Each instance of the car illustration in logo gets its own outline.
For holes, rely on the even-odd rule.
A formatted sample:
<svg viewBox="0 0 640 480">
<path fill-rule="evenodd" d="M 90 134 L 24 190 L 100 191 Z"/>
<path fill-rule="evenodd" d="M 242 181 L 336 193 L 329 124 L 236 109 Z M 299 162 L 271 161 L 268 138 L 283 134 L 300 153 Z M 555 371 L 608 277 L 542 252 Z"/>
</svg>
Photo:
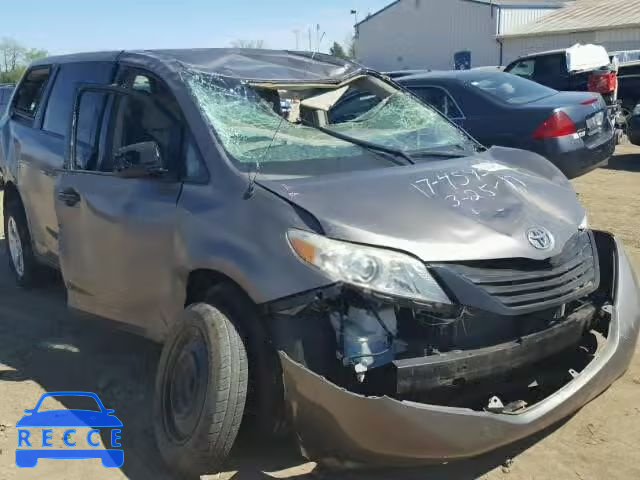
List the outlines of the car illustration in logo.
<svg viewBox="0 0 640 480">
<path fill-rule="evenodd" d="M 124 451 L 120 448 L 113 448 L 121 446 L 119 442 L 122 423 L 114 414 L 114 410 L 105 408 L 97 395 L 90 392 L 64 391 L 46 393 L 42 395 L 34 408 L 25 410 L 25 415 L 17 422 L 18 434 L 18 447 L 16 451 L 16 466 L 23 468 L 31 468 L 36 466 L 39 459 L 85 459 L 92 458 L 101 460 L 104 467 L 111 468 L 120 468 L 124 462 Z M 66 409 L 38 411 L 45 399 L 51 397 L 93 397 L 100 410 Z M 77 442 L 71 442 L 70 435 L 76 433 L 75 427 L 83 428 L 90 427 L 86 437 L 87 444 L 93 448 L 74 448 Z M 63 427 L 67 428 L 62 435 L 62 439 L 66 448 L 52 448 L 52 441 L 53 430 L 47 427 Z M 102 433 L 100 429 L 111 429 L 110 438 L 111 448 L 103 448 L 98 441 Z M 42 428 L 42 437 L 38 436 L 32 428 Z"/>
</svg>

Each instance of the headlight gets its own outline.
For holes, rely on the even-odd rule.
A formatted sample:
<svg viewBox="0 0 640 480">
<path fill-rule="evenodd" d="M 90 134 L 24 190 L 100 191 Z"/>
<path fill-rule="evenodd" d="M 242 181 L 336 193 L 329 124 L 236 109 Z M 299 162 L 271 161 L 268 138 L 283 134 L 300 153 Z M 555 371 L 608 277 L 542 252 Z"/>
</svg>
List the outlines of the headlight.
<svg viewBox="0 0 640 480">
<path fill-rule="evenodd" d="M 407 255 L 380 248 L 368 247 L 330 239 L 320 235 L 298 230 L 289 230 L 287 237 L 292 248 L 300 258 L 319 269 L 334 281 L 339 281 L 381 293 L 434 303 L 451 304 L 450 300 L 429 272 L 423 263 Z"/>
<path fill-rule="evenodd" d="M 578 228 L 581 231 L 587 230 L 588 228 L 588 218 L 586 214 L 585 215 Z"/>
<path fill-rule="evenodd" d="M 640 103 L 635 106 L 633 113 L 634 117 L 636 115 L 640 115 Z"/>
</svg>

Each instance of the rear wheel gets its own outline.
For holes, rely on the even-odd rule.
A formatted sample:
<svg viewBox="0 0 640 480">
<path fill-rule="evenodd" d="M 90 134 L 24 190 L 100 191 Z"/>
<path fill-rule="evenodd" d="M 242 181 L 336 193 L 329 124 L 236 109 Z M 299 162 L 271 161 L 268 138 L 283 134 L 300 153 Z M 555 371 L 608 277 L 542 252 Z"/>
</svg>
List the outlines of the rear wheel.
<svg viewBox="0 0 640 480">
<path fill-rule="evenodd" d="M 219 471 L 237 436 L 243 415 L 247 393 L 248 371 L 246 350 L 239 334 L 231 319 L 213 305 L 198 303 L 187 308 L 182 319 L 176 324 L 165 343 L 158 368 L 154 407 L 155 434 L 160 452 L 169 467 L 183 475 L 202 475 Z"/>
<path fill-rule="evenodd" d="M 13 200 L 5 205 L 4 216 L 4 225 L 6 249 L 11 269 L 19 285 L 26 288 L 33 287 L 37 282 L 41 268 L 38 264 L 34 256 L 32 248 L 31 239 L 23 207 L 19 201 Z"/>
</svg>

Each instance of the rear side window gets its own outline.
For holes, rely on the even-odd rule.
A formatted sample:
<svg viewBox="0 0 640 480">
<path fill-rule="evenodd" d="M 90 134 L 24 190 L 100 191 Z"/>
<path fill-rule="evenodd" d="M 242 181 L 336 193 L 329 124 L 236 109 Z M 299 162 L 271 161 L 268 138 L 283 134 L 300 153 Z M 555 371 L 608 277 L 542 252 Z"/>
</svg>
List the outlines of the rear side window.
<svg viewBox="0 0 640 480">
<path fill-rule="evenodd" d="M 554 95 L 557 91 L 534 82 L 514 75 L 502 73 L 495 73 L 491 74 L 479 75 L 472 80 L 467 82 L 467 85 L 482 91 L 491 96 L 503 102 L 510 104 L 524 104 L 532 102 Z"/>
<path fill-rule="evenodd" d="M 66 135 L 70 124 L 76 88 L 81 84 L 110 84 L 113 73 L 113 64 L 109 62 L 83 62 L 85 63 L 65 64 L 61 65 L 55 80 L 47 106 L 42 129 L 62 136 Z"/>
<path fill-rule="evenodd" d="M 451 96 L 444 89 L 437 87 L 419 87 L 411 88 L 411 91 L 426 103 L 432 106 L 450 119 L 456 119 L 463 118 L 463 114 Z"/>
<path fill-rule="evenodd" d="M 14 107 L 16 112 L 25 117 L 33 119 L 36 114 L 49 78 L 50 72 L 50 67 L 35 68 L 29 71 L 20 85 L 17 93 L 15 97 Z"/>
<path fill-rule="evenodd" d="M 535 64 L 535 59 L 528 59 L 526 60 L 519 61 L 510 67 L 507 71 L 512 74 L 525 78 L 530 79 L 533 77 Z"/>
<path fill-rule="evenodd" d="M 563 54 L 557 54 L 555 55 L 547 55 L 539 57 L 536 60 L 534 77 L 556 77 L 568 74 L 566 56 Z"/>
</svg>

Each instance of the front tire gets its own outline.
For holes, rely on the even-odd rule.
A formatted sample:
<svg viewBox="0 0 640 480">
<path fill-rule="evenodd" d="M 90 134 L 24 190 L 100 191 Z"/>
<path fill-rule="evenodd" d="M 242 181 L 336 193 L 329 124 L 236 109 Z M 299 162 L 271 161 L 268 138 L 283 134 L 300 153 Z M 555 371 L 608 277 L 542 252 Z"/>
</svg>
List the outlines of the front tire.
<svg viewBox="0 0 640 480">
<path fill-rule="evenodd" d="M 219 471 L 235 440 L 242 420 L 247 393 L 248 367 L 245 347 L 232 320 L 213 305 L 199 303 L 188 307 L 169 335 L 163 349 L 158 369 L 154 405 L 154 424 L 157 443 L 162 456 L 169 467 L 182 475 L 199 475 L 215 473 Z"/>
<path fill-rule="evenodd" d="M 13 200 L 6 204 L 4 211 L 4 226 L 6 251 L 11 269 L 18 285 L 24 288 L 29 288 L 35 286 L 38 279 L 40 268 L 35 258 L 32 247 L 31 238 L 29 231 L 25 213 L 21 203 L 17 200 Z"/>
</svg>

